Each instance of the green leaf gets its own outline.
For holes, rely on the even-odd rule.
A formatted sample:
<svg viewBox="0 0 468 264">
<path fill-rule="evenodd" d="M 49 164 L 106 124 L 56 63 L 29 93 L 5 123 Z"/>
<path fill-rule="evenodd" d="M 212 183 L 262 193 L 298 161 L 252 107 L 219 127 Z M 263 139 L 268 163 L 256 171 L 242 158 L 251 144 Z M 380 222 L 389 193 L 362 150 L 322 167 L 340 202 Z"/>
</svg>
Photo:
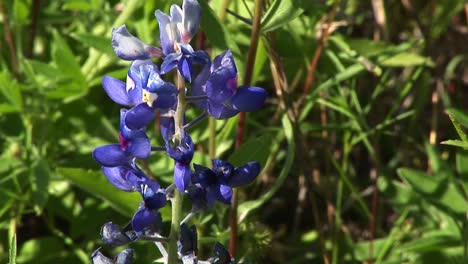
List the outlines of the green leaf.
<svg viewBox="0 0 468 264">
<path fill-rule="evenodd" d="M 23 99 L 20 86 L 13 77 L 8 71 L 2 71 L 0 74 L 0 100 L 2 100 L 2 95 L 6 99 L 11 107 L 4 106 L 5 111 L 11 111 L 13 107 L 17 111 L 22 111 L 23 107 Z"/>
<path fill-rule="evenodd" d="M 235 53 L 238 49 L 234 42 L 229 38 L 231 38 L 223 24 L 221 24 L 214 12 L 208 4 L 207 1 L 199 1 L 203 11 L 203 13 L 200 24 L 202 29 L 213 46 L 221 50 L 225 50 L 231 48 Z"/>
<path fill-rule="evenodd" d="M 33 163 L 32 168 L 30 172 L 30 178 L 32 189 L 32 200 L 35 205 L 35 209 L 37 213 L 41 213 L 43 209 L 47 202 L 49 193 L 48 192 L 48 187 L 50 175 L 49 167 L 47 163 L 43 158 Z"/>
<path fill-rule="evenodd" d="M 295 145 L 293 127 L 290 120 L 288 119 L 287 115 L 283 115 L 282 122 L 284 133 L 288 143 L 288 146 L 286 156 L 286 160 L 277 179 L 274 184 L 266 194 L 262 195 L 259 199 L 251 201 L 246 201 L 239 205 L 239 222 L 242 222 L 249 213 L 258 208 L 272 198 L 275 194 L 280 188 L 283 184 L 290 172 L 294 160 L 295 152 Z"/>
<path fill-rule="evenodd" d="M 141 197 L 138 193 L 127 193 L 118 191 L 115 187 L 110 184 L 102 173 L 98 171 L 91 171 L 78 168 L 57 168 L 57 173 L 61 175 L 66 179 L 71 181 L 74 184 L 109 203 L 112 207 L 122 214 L 128 217 L 132 217 L 138 207 Z"/>
<path fill-rule="evenodd" d="M 89 11 L 93 9 L 93 7 L 89 1 L 85 0 L 69 0 L 65 2 L 62 7 L 63 10 L 72 11 Z"/>
<path fill-rule="evenodd" d="M 14 234 L 11 239 L 9 245 L 9 264 L 16 264 L 17 248 L 16 234 Z"/>
<path fill-rule="evenodd" d="M 466 149 L 468 149 L 468 142 L 463 141 L 459 140 L 449 140 L 441 142 L 441 144 L 455 146 L 460 147 Z"/>
<path fill-rule="evenodd" d="M 233 153 L 228 160 L 231 163 L 236 166 L 241 166 L 251 161 L 257 161 L 261 164 L 262 168 L 265 166 L 267 160 L 270 153 L 270 148 L 272 141 L 272 137 L 268 135 L 264 135 L 257 138 L 253 138 L 249 140 L 240 146 L 240 148 Z"/>
<path fill-rule="evenodd" d="M 447 113 L 452 116 L 463 126 L 467 128 L 468 128 L 468 112 L 453 108 L 451 108 L 446 110 Z"/>
<path fill-rule="evenodd" d="M 52 55 L 53 59 L 56 64 L 58 69 L 60 69 L 63 74 L 83 84 L 85 83 L 85 79 L 82 74 L 80 66 L 77 61 L 72 51 L 67 43 L 57 31 L 53 31 L 53 39 L 54 43 L 53 44 Z"/>
<path fill-rule="evenodd" d="M 456 155 L 456 167 L 457 173 L 464 176 L 468 178 L 468 151 L 466 150 L 459 150 Z"/>
<path fill-rule="evenodd" d="M 92 34 L 84 33 L 75 33 L 71 35 L 72 37 L 86 45 L 86 46 L 94 48 L 99 51 L 103 53 L 111 56 L 115 56 L 115 54 L 112 48 L 111 41 L 111 39 L 107 37 L 101 36 L 97 36 Z"/>
<path fill-rule="evenodd" d="M 380 65 L 384 66 L 393 67 L 409 67 L 413 66 L 424 65 L 432 67 L 435 65 L 433 61 L 429 58 L 428 57 L 424 57 L 418 54 L 409 52 L 403 52 L 405 53 L 400 53 L 380 61 Z"/>
<path fill-rule="evenodd" d="M 453 184 L 453 183 L 441 178 L 436 178 L 423 172 L 407 168 L 401 168 L 397 170 L 398 175 L 402 178 L 419 194 L 425 199 L 430 201 L 433 204 L 445 211 L 454 212 L 460 215 L 466 214 L 468 207 L 468 202 L 465 198 Z"/>
<path fill-rule="evenodd" d="M 62 254 L 64 253 L 64 242 L 56 237 L 42 237 L 40 238 L 32 239 L 25 242 L 20 248 L 17 260 L 20 263 L 54 263 L 59 259 L 63 258 Z"/>
<path fill-rule="evenodd" d="M 401 246 L 401 250 L 405 252 L 411 251 L 416 252 L 423 252 L 434 251 L 438 252 L 442 249 L 452 247 L 459 246 L 461 242 L 459 237 L 447 234 L 443 231 L 433 234 L 425 235 L 422 237 L 411 241 Z"/>
<path fill-rule="evenodd" d="M 262 32 L 267 33 L 265 32 L 271 31 L 280 27 L 286 24 L 296 18 L 304 12 L 300 5 L 300 0 L 275 0 L 270 6 L 262 18 L 261 23 L 261 28 Z"/>
</svg>

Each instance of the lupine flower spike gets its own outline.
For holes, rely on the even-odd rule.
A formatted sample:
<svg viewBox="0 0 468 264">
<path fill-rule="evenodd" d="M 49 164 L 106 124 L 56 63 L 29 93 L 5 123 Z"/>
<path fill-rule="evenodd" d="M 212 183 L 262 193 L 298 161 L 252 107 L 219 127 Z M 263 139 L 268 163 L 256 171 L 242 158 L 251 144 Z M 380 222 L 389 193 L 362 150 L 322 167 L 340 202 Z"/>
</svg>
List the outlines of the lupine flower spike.
<svg viewBox="0 0 468 264">
<path fill-rule="evenodd" d="M 259 175 L 261 169 L 259 162 L 253 161 L 238 167 L 219 159 L 213 159 L 211 168 L 191 163 L 195 153 L 195 143 L 189 133 L 189 129 L 196 123 L 210 115 L 218 119 L 230 118 L 240 112 L 250 112 L 259 109 L 265 102 L 266 92 L 263 88 L 237 85 L 237 69 L 230 49 L 211 61 L 206 51 L 193 49 L 190 43 L 199 26 L 201 18 L 201 8 L 197 0 L 184 0 L 182 6 L 172 5 L 168 15 L 157 9 L 155 14 L 160 30 L 160 48 L 147 44 L 131 34 L 124 25 L 114 29 L 112 33 L 112 47 L 118 57 L 131 62 L 125 82 L 106 75 L 101 82 L 109 98 L 123 107 L 120 111 L 120 123 L 117 143 L 97 147 L 93 152 L 93 157 L 100 166 L 104 175 L 115 188 L 125 192 L 138 192 L 142 198 L 139 204 L 133 205 L 136 209 L 131 220 L 123 227 L 110 221 L 101 227 L 101 238 L 106 245 L 119 246 L 142 241 L 153 241 L 166 261 L 174 257 L 183 263 L 207 263 L 230 264 L 235 262 L 223 245 L 216 243 L 214 249 L 214 256 L 206 261 L 198 260 L 197 232 L 195 227 L 186 224 L 194 214 L 210 207 L 217 201 L 227 204 L 231 202 L 233 188 L 249 184 Z M 162 151 L 174 161 L 173 174 L 173 183 L 165 188 L 161 187 L 157 179 L 151 178 L 139 166 L 140 160 L 151 161 L 150 156 L 155 151 Z M 164 237 L 163 220 L 159 211 L 170 199 L 174 210 L 178 193 L 187 194 L 192 202 L 192 209 L 182 221 L 174 220 L 171 226 L 171 235 Z M 123 251 L 114 258 L 108 258 L 98 251 L 94 252 L 91 257 L 93 264 L 127 264 L 132 262 L 133 251 L 128 249 Z M 161 135 L 165 146 L 152 146 L 145 128 L 154 120 L 158 113 Z M 193 103 L 203 110 L 202 114 L 193 120 L 187 120 L 185 115 L 186 103 Z M 164 75 L 177 68 L 178 87 L 169 81 L 172 78 Z M 174 247 L 177 243 L 178 251 L 176 257 L 173 250 L 166 251 L 164 243 L 169 243 Z M 161 58 L 162 62 L 158 67 L 153 58 Z M 172 235 L 173 230 L 179 231 L 179 238 Z M 184 82 L 192 82 L 193 78 L 193 84 L 186 87 Z M 195 68 L 193 64 L 199 64 L 201 69 Z"/>
</svg>

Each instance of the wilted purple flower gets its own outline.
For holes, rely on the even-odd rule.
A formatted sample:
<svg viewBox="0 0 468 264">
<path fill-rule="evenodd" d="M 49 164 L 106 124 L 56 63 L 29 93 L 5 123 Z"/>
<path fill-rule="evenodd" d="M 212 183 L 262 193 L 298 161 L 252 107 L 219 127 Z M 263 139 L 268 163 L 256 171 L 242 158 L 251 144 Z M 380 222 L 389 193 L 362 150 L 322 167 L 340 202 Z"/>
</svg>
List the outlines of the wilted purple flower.
<svg viewBox="0 0 468 264">
<path fill-rule="evenodd" d="M 232 258 L 228 251 L 226 249 L 221 243 L 217 242 L 214 244 L 213 251 L 215 255 L 215 256 L 209 259 L 208 260 L 209 263 L 216 264 L 234 264 L 235 262 L 234 258 Z"/>
<path fill-rule="evenodd" d="M 188 196 L 192 198 L 197 197 L 206 201 L 208 207 L 212 206 L 216 200 L 228 204 L 230 204 L 232 196 L 232 188 L 233 188 L 248 184 L 256 178 L 260 172 L 260 164 L 257 162 L 249 162 L 243 166 L 237 167 L 232 166 L 229 162 L 217 159 L 212 159 L 212 169 L 200 165 L 194 164 L 194 171 L 191 176 L 192 183 L 197 187 L 205 190 L 205 192 L 196 189 L 191 191 L 193 193 Z M 194 201 L 200 207 L 199 201 Z M 205 193 L 205 197 L 200 195 Z"/>
<path fill-rule="evenodd" d="M 195 225 L 193 225 L 189 227 L 184 223 L 180 226 L 180 237 L 177 243 L 178 245 L 178 251 L 179 255 L 183 258 L 189 258 L 196 259 L 196 258 L 198 251 L 197 241 L 198 237 L 197 232 Z"/>
<path fill-rule="evenodd" d="M 92 264 L 129 264 L 133 263 L 133 259 L 134 251 L 131 249 L 126 249 L 119 253 L 115 259 L 111 259 L 105 256 L 98 250 L 94 251 L 91 257 Z"/>
<path fill-rule="evenodd" d="M 134 231 L 132 230 L 125 230 L 123 229 L 118 225 L 111 222 L 107 222 L 109 223 L 104 224 L 101 229 L 101 237 L 105 244 L 109 245 L 118 246 L 127 244 L 135 241 L 138 237 Z"/>
<path fill-rule="evenodd" d="M 112 46 L 115 52 L 119 58 L 126 60 L 140 60 L 149 59 L 153 57 L 160 57 L 162 54 L 161 49 L 151 46 L 141 41 L 141 40 L 129 33 L 125 25 L 119 27 L 112 30 Z"/>
<path fill-rule="evenodd" d="M 206 66 L 193 82 L 192 93 L 193 96 L 206 96 L 208 100 L 196 102 L 197 106 L 207 111 L 209 114 L 217 119 L 223 119 L 231 117 L 240 112 L 248 112 L 255 111 L 261 107 L 264 103 L 266 98 L 266 92 L 263 88 L 257 87 L 245 86 L 237 87 L 237 69 L 231 51 L 229 50 L 216 57 L 210 67 Z"/>
</svg>

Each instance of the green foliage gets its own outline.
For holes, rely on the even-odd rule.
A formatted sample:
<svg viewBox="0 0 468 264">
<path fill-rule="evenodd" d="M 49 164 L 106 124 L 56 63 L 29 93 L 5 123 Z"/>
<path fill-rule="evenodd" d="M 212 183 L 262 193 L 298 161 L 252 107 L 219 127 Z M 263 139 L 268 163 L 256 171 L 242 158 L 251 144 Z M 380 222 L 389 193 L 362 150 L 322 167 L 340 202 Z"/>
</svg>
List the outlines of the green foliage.
<svg viewBox="0 0 468 264">
<path fill-rule="evenodd" d="M 238 165 L 254 159 L 263 164 L 259 180 L 239 192 L 239 244 L 237 258 L 244 263 L 467 263 L 468 255 L 468 113 L 466 107 L 466 43 L 460 40 L 466 27 L 463 0 L 436 1 L 384 2 L 387 19 L 382 29 L 376 26 L 374 10 L 367 1 L 265 0 L 252 84 L 268 90 L 267 104 L 261 111 L 247 115 L 246 139 L 239 149 L 234 148 L 238 118 L 216 122 L 216 133 L 210 135 L 205 122 L 190 130 L 198 150 L 194 163 L 209 165 L 208 144 L 210 137 L 215 137 L 216 155 Z M 111 220 L 122 225 L 128 223 L 141 199 L 138 194 L 121 192 L 109 184 L 90 155 L 95 146 L 117 142 L 119 107 L 112 103 L 101 88 L 101 80 L 106 74 L 125 81 L 129 62 L 118 60 L 110 44 L 112 27 L 126 24 L 131 33 L 158 47 L 157 25 L 153 9 L 169 10 L 170 5 L 182 1 L 123 1 L 83 0 L 59 1 L 16 0 L 3 2 L 0 39 L 0 263 L 88 263 L 90 254 L 103 245 L 98 233 L 102 224 Z M 220 17 L 225 0 L 199 1 L 204 11 L 200 29 L 206 36 L 205 46 L 213 56 L 228 48 L 232 49 L 239 71 L 239 84 L 242 84 L 250 42 L 252 17 L 255 1 L 230 0 L 226 17 Z M 227 207 L 217 204 L 213 210 L 196 215 L 192 220 L 200 229 L 201 255 L 210 254 L 207 244 L 217 240 L 227 243 L 229 236 Z M 173 161 L 156 153 L 145 165 L 165 188 L 171 182 Z M 138 263 L 149 263 L 160 257 L 153 245 L 134 243 Z M 161 210 L 164 223 L 163 234 L 169 229 L 170 207 Z M 316 53 L 318 58 L 314 72 L 307 72 Z M 303 87 L 309 76 L 315 77 L 309 91 Z M 188 117 L 198 116 L 199 110 L 189 109 Z M 118 251 L 104 247 L 109 256 Z M 189 210 L 189 199 L 185 199 L 183 207 Z M 149 133 L 158 135 L 158 130 L 151 127 Z M 194 39 L 194 47 L 203 41 Z M 322 39 L 327 26 L 329 35 Z"/>
</svg>

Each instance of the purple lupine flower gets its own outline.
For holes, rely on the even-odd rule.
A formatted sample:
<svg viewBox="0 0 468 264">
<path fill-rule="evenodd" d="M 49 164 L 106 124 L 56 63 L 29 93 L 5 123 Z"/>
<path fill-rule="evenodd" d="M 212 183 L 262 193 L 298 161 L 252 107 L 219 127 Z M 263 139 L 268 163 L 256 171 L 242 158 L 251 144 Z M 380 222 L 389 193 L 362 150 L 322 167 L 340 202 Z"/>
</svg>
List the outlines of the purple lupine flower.
<svg viewBox="0 0 468 264">
<path fill-rule="evenodd" d="M 160 35 L 160 43 L 164 54 L 167 55 L 177 52 L 176 45 L 180 43 L 184 44 L 188 44 L 196 33 L 201 19 L 201 8 L 199 4 L 196 0 L 184 0 L 183 3 L 182 8 L 176 5 L 172 5 L 170 9 L 170 15 L 166 14 L 159 10 L 155 10 L 155 16 L 159 23 Z"/>
<path fill-rule="evenodd" d="M 143 129 L 131 130 L 126 126 L 126 116 L 128 111 L 124 109 L 121 109 L 120 126 L 119 139 L 121 144 L 113 144 L 97 147 L 93 152 L 93 158 L 100 164 L 105 167 L 111 167 L 130 166 L 133 158 L 137 158 L 144 159 L 148 158 L 151 152 L 151 147 L 149 139 Z"/>
<path fill-rule="evenodd" d="M 191 176 L 192 172 L 190 168 L 190 163 L 193 157 L 194 153 L 194 144 L 190 136 L 186 133 L 184 137 L 178 146 L 172 146 L 170 143 L 166 143 L 166 151 L 169 156 L 175 161 L 174 174 L 174 182 L 177 187 L 182 194 L 186 190 L 190 183 Z"/>
<path fill-rule="evenodd" d="M 212 159 L 212 169 L 200 165 L 194 164 L 195 171 L 192 173 L 191 178 L 192 182 L 198 189 L 191 190 L 189 197 L 197 199 L 203 199 L 200 201 L 194 201 L 198 207 L 202 207 L 202 203 L 206 201 L 206 206 L 211 207 L 216 200 L 228 204 L 230 204 L 232 196 L 232 188 L 237 187 L 251 183 L 256 178 L 260 172 L 260 164 L 257 162 L 249 162 L 243 166 L 237 167 L 232 166 L 229 162 L 217 159 Z"/>
<path fill-rule="evenodd" d="M 132 92 L 132 90 L 141 91 L 142 102 L 137 105 L 130 110 L 127 116 L 126 122 L 129 128 L 134 129 L 144 128 L 155 116 L 155 109 L 166 110 L 174 106 L 177 100 L 177 88 L 172 84 L 161 79 L 159 70 L 155 64 L 148 60 L 144 61 L 135 61 L 130 68 L 127 78 L 127 91 Z"/>
<path fill-rule="evenodd" d="M 261 87 L 243 86 L 237 87 L 237 69 L 231 51 L 228 50 L 214 59 L 210 67 L 206 65 L 194 81 L 192 91 L 192 96 L 208 96 L 206 101 L 196 102 L 196 105 L 204 110 L 217 119 L 223 119 L 231 117 L 240 112 L 250 112 L 258 110 L 264 104 L 266 97 L 266 91 Z"/>
<path fill-rule="evenodd" d="M 162 136 L 165 142 L 166 152 L 175 162 L 174 173 L 174 182 L 177 188 L 178 188 L 182 194 L 189 187 L 192 172 L 190 168 L 190 164 L 192 160 L 194 153 L 194 144 L 189 134 L 185 132 L 185 134 L 181 141 L 175 144 L 174 139 L 175 128 L 174 123 L 174 117 L 169 117 L 161 116 L 160 121 L 160 128 Z"/>
<path fill-rule="evenodd" d="M 161 74 L 165 74 L 176 67 L 185 79 L 191 83 L 193 71 L 193 64 L 209 64 L 210 60 L 207 52 L 202 50 L 195 52 L 189 43 L 197 31 L 201 17 L 201 8 L 199 4 L 196 0 L 184 0 L 182 9 L 176 5 L 171 6 L 169 15 L 157 9 L 155 12 L 156 19 L 158 20 L 160 32 L 160 43 L 165 57 L 161 69 Z"/>
<path fill-rule="evenodd" d="M 213 251 L 215 256 L 209 259 L 208 260 L 209 263 L 218 264 L 234 264 L 235 262 L 234 258 L 233 258 L 227 250 L 221 243 L 217 242 L 216 242 L 213 247 Z"/>
<path fill-rule="evenodd" d="M 125 25 L 119 27 L 112 30 L 112 46 L 117 56 L 122 59 L 127 60 L 140 60 L 149 59 L 153 57 L 161 57 L 162 54 L 161 49 L 154 47 L 143 42 L 141 40 L 129 33 Z"/>
<path fill-rule="evenodd" d="M 177 243 L 178 245 L 178 254 L 184 259 L 196 259 L 198 252 L 197 240 L 198 238 L 197 231 L 195 225 L 188 227 L 187 224 L 183 223 L 180 227 L 180 237 Z"/>
<path fill-rule="evenodd" d="M 133 257 L 134 253 L 133 249 L 125 249 L 119 253 L 115 259 L 111 259 L 105 256 L 98 250 L 94 251 L 91 257 L 92 264 L 129 264 L 133 263 Z"/>
<path fill-rule="evenodd" d="M 118 225 L 111 222 L 107 222 L 109 223 L 104 224 L 101 229 L 101 237 L 104 243 L 108 245 L 118 246 L 127 244 L 133 242 L 139 238 L 133 230 L 126 230 L 122 228 Z"/>
<path fill-rule="evenodd" d="M 132 130 L 136 130 L 144 128 L 150 121 L 154 119 L 156 110 L 160 110 L 165 111 L 175 105 L 177 100 L 177 88 L 172 84 L 161 79 L 159 70 L 155 64 L 150 60 L 135 60 L 130 67 L 127 77 L 127 82 L 125 83 L 109 76 L 104 77 L 102 82 L 104 89 L 109 97 L 115 102 L 122 105 L 132 107 L 127 113 L 125 123 L 128 128 Z"/>
</svg>

